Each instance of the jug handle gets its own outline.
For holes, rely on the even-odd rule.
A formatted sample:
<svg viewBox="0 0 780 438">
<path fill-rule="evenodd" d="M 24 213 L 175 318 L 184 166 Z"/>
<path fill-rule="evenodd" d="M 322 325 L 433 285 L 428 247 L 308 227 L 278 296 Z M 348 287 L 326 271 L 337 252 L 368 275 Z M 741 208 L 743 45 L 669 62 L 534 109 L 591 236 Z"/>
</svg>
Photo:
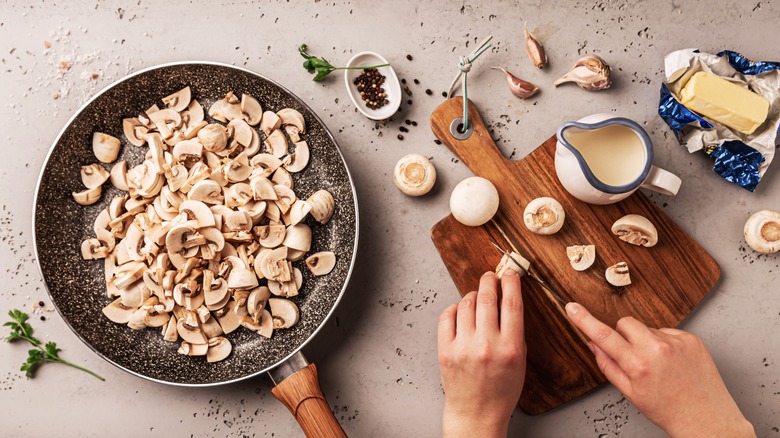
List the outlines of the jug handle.
<svg viewBox="0 0 780 438">
<path fill-rule="evenodd" d="M 641 185 L 641 187 L 647 189 L 669 196 L 673 196 L 677 194 L 682 182 L 678 176 L 666 170 L 652 165 L 647 177 Z"/>
</svg>

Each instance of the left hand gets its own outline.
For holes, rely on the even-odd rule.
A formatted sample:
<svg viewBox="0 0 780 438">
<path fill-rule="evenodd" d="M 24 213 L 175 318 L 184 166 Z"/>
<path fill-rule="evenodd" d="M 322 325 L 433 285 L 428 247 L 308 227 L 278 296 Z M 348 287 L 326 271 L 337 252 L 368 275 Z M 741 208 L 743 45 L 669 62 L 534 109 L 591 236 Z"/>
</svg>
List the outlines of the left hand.
<svg viewBox="0 0 780 438">
<path fill-rule="evenodd" d="M 482 276 L 478 292 L 471 292 L 463 297 L 460 303 L 449 306 L 440 316 L 438 330 L 439 359 L 445 396 L 445 405 L 443 419 L 443 436 L 448 437 L 505 437 L 510 416 L 520 397 L 525 377 L 526 365 L 526 351 L 520 278 L 514 271 L 508 270 L 501 279 L 502 296 L 499 309 L 498 294 L 499 278 L 491 271 Z"/>
</svg>

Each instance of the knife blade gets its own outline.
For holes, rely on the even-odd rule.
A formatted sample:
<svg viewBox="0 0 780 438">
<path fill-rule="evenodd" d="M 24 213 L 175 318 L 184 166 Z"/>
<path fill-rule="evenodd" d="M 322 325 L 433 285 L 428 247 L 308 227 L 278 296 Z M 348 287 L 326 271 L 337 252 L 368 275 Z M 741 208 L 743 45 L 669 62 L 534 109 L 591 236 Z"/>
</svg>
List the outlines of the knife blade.
<svg viewBox="0 0 780 438">
<path fill-rule="evenodd" d="M 561 297 L 552 287 L 540 278 L 530 272 L 519 262 L 509 253 L 508 253 L 495 243 L 491 241 L 492 245 L 503 255 L 506 256 L 518 267 L 530 278 L 536 282 L 549 292 L 551 296 L 557 300 L 561 305 L 565 307 L 568 302 Z"/>
</svg>

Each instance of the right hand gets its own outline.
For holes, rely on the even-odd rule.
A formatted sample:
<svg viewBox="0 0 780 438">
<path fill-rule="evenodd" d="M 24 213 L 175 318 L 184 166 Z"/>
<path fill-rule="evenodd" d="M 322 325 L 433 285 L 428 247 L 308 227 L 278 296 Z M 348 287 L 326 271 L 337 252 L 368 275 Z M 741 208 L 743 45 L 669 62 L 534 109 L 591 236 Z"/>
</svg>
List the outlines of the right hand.
<svg viewBox="0 0 780 438">
<path fill-rule="evenodd" d="M 754 428 L 744 417 L 728 391 L 707 349 L 700 338 L 693 334 L 679 330 L 667 328 L 657 329 L 649 328 L 632 317 L 625 317 L 619 320 L 614 330 L 593 316 L 582 306 L 576 303 L 570 303 L 565 307 L 570 320 L 592 341 L 588 344 L 602 372 L 647 418 L 673 437 L 755 437 Z"/>
</svg>

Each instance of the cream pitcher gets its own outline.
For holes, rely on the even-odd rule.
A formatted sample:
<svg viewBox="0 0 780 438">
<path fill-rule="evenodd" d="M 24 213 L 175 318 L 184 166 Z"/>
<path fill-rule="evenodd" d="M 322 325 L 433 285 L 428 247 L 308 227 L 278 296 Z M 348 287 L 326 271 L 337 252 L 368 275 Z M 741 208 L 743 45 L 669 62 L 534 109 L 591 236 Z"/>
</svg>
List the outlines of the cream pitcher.
<svg viewBox="0 0 780 438">
<path fill-rule="evenodd" d="M 603 114 L 595 114 L 583 118 L 575 122 L 566 122 L 557 131 L 557 144 L 555 158 L 556 173 L 561 183 L 570 194 L 587 203 L 601 205 L 615 203 L 629 196 L 640 187 L 667 195 L 676 195 L 681 185 L 681 179 L 672 173 L 652 165 L 653 157 L 653 145 L 646 131 L 638 124 L 630 119 Z"/>
</svg>

